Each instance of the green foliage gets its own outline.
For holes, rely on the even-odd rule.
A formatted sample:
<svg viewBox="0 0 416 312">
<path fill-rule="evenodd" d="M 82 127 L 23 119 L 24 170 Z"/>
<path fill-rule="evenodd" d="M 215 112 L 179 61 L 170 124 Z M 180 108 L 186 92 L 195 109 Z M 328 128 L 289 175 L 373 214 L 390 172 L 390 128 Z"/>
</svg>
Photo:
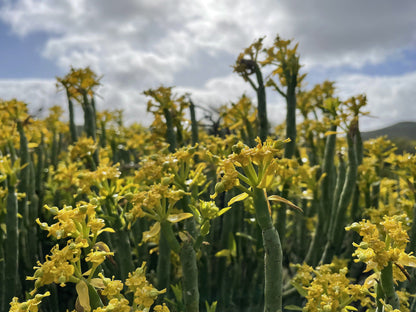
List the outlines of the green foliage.
<svg viewBox="0 0 416 312">
<path fill-rule="evenodd" d="M 362 141 L 358 120 L 365 114 L 366 96 L 359 95 L 343 101 L 336 97 L 334 83 L 326 81 L 309 89 L 304 89 L 297 43 L 277 37 L 271 46 L 265 48 L 263 39 L 257 40 L 240 54 L 233 69 L 256 90 L 257 102 L 243 95 L 236 101 L 219 109 L 217 122 L 210 116 L 213 129 L 203 128 L 204 121 L 198 118 L 198 106 L 186 95 L 176 95 L 170 86 L 144 91 L 149 98 L 148 111 L 155 117 L 150 128 L 124 124 L 122 112 L 97 111 L 95 100 L 100 78 L 88 68 L 73 69 L 57 83 L 68 96 L 69 123 L 62 121 L 62 110 L 55 106 L 44 120 L 29 118 L 26 104 L 16 100 L 0 101 L 0 292 L 1 310 L 20 311 L 92 310 L 97 311 L 263 311 L 407 311 L 416 305 L 416 301 L 410 294 L 416 290 L 416 261 L 411 253 L 416 245 L 416 166 L 414 149 L 401 155 L 392 142 L 384 138 Z M 285 124 L 269 129 L 265 91 L 268 86 L 286 99 L 288 113 Z M 76 128 L 73 103 L 81 104 L 84 112 L 84 127 Z M 186 118 L 189 107 L 190 123 Z M 297 111 L 302 118 L 295 119 Z"/>
</svg>

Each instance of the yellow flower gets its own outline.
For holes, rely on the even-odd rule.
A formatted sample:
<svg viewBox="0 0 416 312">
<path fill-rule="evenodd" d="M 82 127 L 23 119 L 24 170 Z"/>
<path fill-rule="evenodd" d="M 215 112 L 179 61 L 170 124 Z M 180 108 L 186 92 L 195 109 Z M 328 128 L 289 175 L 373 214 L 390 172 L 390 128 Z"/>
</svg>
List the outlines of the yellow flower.
<svg viewBox="0 0 416 312">
<path fill-rule="evenodd" d="M 123 298 L 122 299 L 112 298 L 106 306 L 97 308 L 92 311 L 94 312 L 130 312 L 131 308 L 127 299 Z"/>
<path fill-rule="evenodd" d="M 42 294 L 38 294 L 33 298 L 21 303 L 20 304 L 17 297 L 12 298 L 14 299 L 10 303 L 10 307 L 11 305 L 9 312 L 38 312 L 38 306 L 41 302 L 43 298 L 49 296 L 51 292 L 47 291 L 46 293 Z"/>
<path fill-rule="evenodd" d="M 155 306 L 153 310 L 155 311 L 153 312 L 170 312 L 169 308 L 167 307 L 165 303 L 164 302 L 162 306 L 160 305 Z"/>
<path fill-rule="evenodd" d="M 76 143 L 75 145 L 71 146 L 68 148 L 70 153 L 71 159 L 75 160 L 79 158 L 81 159 L 87 157 L 91 157 L 97 148 L 97 143 L 90 137 L 80 137 Z"/>
<path fill-rule="evenodd" d="M 108 228 L 104 229 L 105 224 L 103 219 L 97 218 L 96 211 L 97 206 L 95 204 L 83 202 L 78 202 L 76 207 L 69 206 L 65 206 L 61 209 L 45 205 L 45 208 L 55 215 L 54 219 L 58 220 L 58 222 L 50 226 L 46 223 L 41 223 L 38 218 L 36 221 L 42 229 L 49 232 L 48 236 L 52 236 L 58 239 L 69 237 L 88 239 L 90 237 L 95 237 L 104 231 L 111 231 L 113 230 Z"/>
<path fill-rule="evenodd" d="M 158 295 L 166 292 L 166 289 L 160 291 L 155 288 L 147 281 L 145 276 L 146 270 L 146 263 L 144 262 L 141 267 L 137 268 L 133 273 L 129 273 L 129 275 L 125 283 L 129 287 L 129 292 L 133 292 L 134 296 L 134 303 L 140 308 L 149 308 L 154 302 Z"/>
<path fill-rule="evenodd" d="M 114 276 L 113 275 L 112 279 L 106 278 L 101 274 L 103 273 L 99 273 L 99 277 L 103 280 L 104 287 L 101 292 L 101 294 L 105 296 L 109 299 L 116 298 L 114 297 L 119 297 L 120 293 L 123 289 L 124 285 L 123 284 L 120 280 L 114 280 Z"/>
<path fill-rule="evenodd" d="M 59 245 L 55 245 L 51 250 L 51 255 L 47 255 L 44 263 L 42 265 L 38 260 L 37 266 L 34 267 L 36 270 L 33 277 L 27 277 L 27 280 L 35 280 L 35 289 L 41 286 L 53 283 L 59 284 L 63 288 L 74 274 L 75 270 L 74 263 L 78 261 L 80 257 L 81 251 L 73 241 L 68 241 L 67 245 L 63 249 L 59 249 Z"/>
<path fill-rule="evenodd" d="M 298 270 L 293 282 L 297 289 L 301 287 L 306 293 L 307 302 L 302 311 L 318 312 L 325 311 L 333 312 L 342 311 L 347 311 L 348 305 L 353 302 L 360 299 L 362 306 L 370 305 L 371 301 L 366 301 L 365 299 L 369 293 L 367 285 L 352 285 L 346 275 L 348 271 L 346 267 L 339 268 L 342 261 L 337 260 L 333 263 L 320 266 L 315 269 L 305 264 L 297 265 Z"/>
<path fill-rule="evenodd" d="M 276 141 L 269 139 L 262 143 L 258 137 L 255 141 L 258 143 L 256 147 L 250 148 L 242 143 L 240 142 L 232 147 L 233 153 L 223 160 L 219 169 L 219 174 L 222 175 L 220 184 L 221 182 L 224 187 L 223 191 L 229 190 L 234 186 L 239 185 L 239 180 L 251 187 L 264 188 L 266 189 L 270 187 L 276 175 L 279 160 L 278 158 L 281 154 L 281 148 L 286 141 Z M 238 172 L 235 167 L 241 167 L 244 173 L 244 175 Z M 257 170 L 253 167 L 256 166 Z"/>
<path fill-rule="evenodd" d="M 97 266 L 103 262 L 106 258 L 108 256 L 113 256 L 114 254 L 114 252 L 108 252 L 100 250 L 93 250 L 95 251 L 90 251 L 90 252 L 85 259 L 88 262 L 90 262 Z"/>
<path fill-rule="evenodd" d="M 396 215 L 394 216 L 384 216 L 382 221 L 378 226 L 367 220 L 363 220 L 360 222 L 356 222 L 347 227 L 346 230 L 353 230 L 358 232 L 362 237 L 362 242 L 359 244 L 353 243 L 357 250 L 352 254 L 358 258 L 353 261 L 358 262 L 364 262 L 367 266 L 365 271 L 373 270 L 378 274 L 390 263 L 394 263 L 393 272 L 394 279 L 400 281 L 406 280 L 406 275 L 401 271 L 407 266 L 416 267 L 416 257 L 405 252 L 406 245 L 409 240 L 407 232 L 402 227 L 402 221 L 407 217 L 404 215 Z"/>
<path fill-rule="evenodd" d="M 88 94 L 92 94 L 94 88 L 100 85 L 100 79 L 89 67 L 77 69 L 71 68 L 70 73 L 62 78 L 57 78 L 58 83 L 57 84 L 58 88 L 61 85 L 67 90 L 71 97 L 82 103 L 82 98 L 84 93 Z"/>
</svg>

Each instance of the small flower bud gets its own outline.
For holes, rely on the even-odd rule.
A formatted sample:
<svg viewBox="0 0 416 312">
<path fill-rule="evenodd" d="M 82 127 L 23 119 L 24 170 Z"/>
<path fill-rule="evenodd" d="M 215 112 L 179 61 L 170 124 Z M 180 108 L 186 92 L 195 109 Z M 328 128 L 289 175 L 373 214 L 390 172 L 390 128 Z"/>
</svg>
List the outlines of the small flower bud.
<svg viewBox="0 0 416 312">
<path fill-rule="evenodd" d="M 128 194 L 127 192 L 124 196 L 124 197 L 127 201 L 131 201 L 133 199 L 134 195 L 130 192 Z"/>
<path fill-rule="evenodd" d="M 171 177 L 164 177 L 161 179 L 161 183 L 164 187 L 165 186 L 169 185 L 172 181 Z"/>
<path fill-rule="evenodd" d="M 86 205 L 83 205 L 79 206 L 79 211 L 84 214 L 87 212 L 88 208 L 88 206 Z"/>
<path fill-rule="evenodd" d="M 225 186 L 223 182 L 218 182 L 215 186 L 215 193 L 219 194 L 220 193 L 224 192 L 225 190 Z"/>
</svg>

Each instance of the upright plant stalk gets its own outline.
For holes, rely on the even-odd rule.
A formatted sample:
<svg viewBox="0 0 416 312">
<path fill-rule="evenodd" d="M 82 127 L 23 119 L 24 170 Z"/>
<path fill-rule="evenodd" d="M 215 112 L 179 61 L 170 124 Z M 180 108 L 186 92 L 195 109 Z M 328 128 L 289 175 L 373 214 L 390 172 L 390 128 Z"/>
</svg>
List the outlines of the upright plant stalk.
<svg viewBox="0 0 416 312">
<path fill-rule="evenodd" d="M 166 261 L 166 257 L 170 257 L 170 248 L 164 234 L 160 233 L 159 244 L 159 255 L 157 263 L 157 283 L 158 289 L 168 289 L 170 282 L 170 277 L 171 267 L 170 269 L 171 264 L 170 261 Z"/>
<path fill-rule="evenodd" d="M 183 297 L 185 305 L 185 312 L 199 312 L 199 306 L 198 271 L 196 253 L 194 247 L 194 241 L 196 234 L 195 222 L 193 218 L 185 219 L 185 230 L 187 233 L 187 238 L 183 240 L 182 244 L 179 243 L 172 229 L 172 224 L 168 221 L 160 221 L 161 230 L 160 233 L 161 234 L 160 239 L 165 239 L 171 250 L 179 255 L 182 269 L 182 285 Z M 188 206 L 189 197 L 183 197 L 178 203 L 180 209 L 184 211 L 190 210 Z"/>
<path fill-rule="evenodd" d="M 28 199 L 30 203 L 28 207 L 28 250 L 32 265 L 36 263 L 39 258 L 38 249 L 38 234 L 37 227 L 35 226 L 38 215 L 39 198 L 36 193 L 35 176 L 35 169 L 32 161 L 30 164 L 30 183 L 29 187 L 30 187 L 28 194 Z"/>
<path fill-rule="evenodd" d="M 4 302 L 4 293 L 6 286 L 4 278 L 5 278 L 5 273 L 4 256 L 5 258 L 4 249 L 4 244 L 3 237 L 4 236 L 0 235 L 0 259 L 2 259 L 0 262 L 0 309 L 2 309 L 2 302 Z"/>
<path fill-rule="evenodd" d="M 343 190 L 345 182 L 347 170 L 347 166 L 344 160 L 342 155 L 340 155 L 339 158 L 339 162 L 337 174 L 336 185 L 334 190 L 332 206 L 332 213 L 330 216 L 330 220 L 328 233 L 332 234 L 336 230 L 334 229 L 336 222 L 337 214 L 337 210 L 338 204 L 340 200 L 341 194 Z"/>
<path fill-rule="evenodd" d="M 19 257 L 19 245 L 18 222 L 18 206 L 16 188 L 14 184 L 9 182 L 8 188 L 6 221 L 7 235 L 4 246 L 5 266 L 4 264 L 5 271 L 4 284 L 8 286 L 4 290 L 4 297 L 2 301 L 2 311 L 6 311 L 8 309 L 8 305 L 12 298 L 17 295 L 17 284 L 19 280 L 19 273 L 18 269 Z"/>
<path fill-rule="evenodd" d="M 24 131 L 22 122 L 19 120 L 17 123 L 17 128 L 19 133 L 20 141 L 20 164 L 22 165 L 22 169 L 20 171 L 19 176 L 18 193 L 23 193 L 26 195 L 19 201 L 18 208 L 19 212 L 23 218 L 23 222 L 27 222 L 27 197 L 29 186 L 29 182 L 30 170 L 29 166 L 30 158 L 27 138 Z"/>
<path fill-rule="evenodd" d="M 329 234 L 328 239 L 322 259 L 323 263 L 327 263 L 331 261 L 334 254 L 338 251 L 345 233 L 343 230 L 346 220 L 346 214 L 349 203 L 350 204 L 356 183 L 357 171 L 357 163 L 355 143 L 355 139 L 358 129 L 357 125 L 354 121 L 347 134 L 348 150 L 348 167 L 346 176 L 341 195 L 340 196 L 338 204 L 334 208 L 333 214 L 335 215 L 332 219 L 333 223 L 329 228 Z"/>
<path fill-rule="evenodd" d="M 334 164 L 334 159 L 336 143 L 336 133 L 329 135 L 326 140 L 322 170 L 323 177 L 321 187 L 321 203 L 318 212 L 318 221 L 313 239 L 310 245 L 305 261 L 311 265 L 316 265 L 319 261 L 323 253 L 326 241 L 326 234 L 328 231 L 330 220 L 331 210 L 333 199 L 334 190 L 333 173 L 335 169 Z M 330 130 L 335 132 L 338 126 L 332 125 Z"/>
<path fill-rule="evenodd" d="M 159 255 L 157 264 L 158 284 L 159 289 L 169 289 L 170 282 L 170 278 L 171 256 L 170 256 L 173 240 L 177 243 L 175 236 L 172 238 L 173 234 L 166 234 L 172 232 L 171 225 L 162 223 L 159 241 Z M 165 117 L 167 130 L 166 131 L 166 139 L 169 146 L 169 152 L 173 153 L 176 149 L 176 134 L 175 134 L 171 112 L 168 108 L 164 108 L 163 111 Z M 176 251 L 179 252 L 179 249 Z"/>
<path fill-rule="evenodd" d="M 132 258 L 132 253 L 129 236 L 129 233 L 123 225 L 119 215 L 113 212 L 112 212 L 116 204 L 115 202 L 109 201 L 107 205 L 102 206 L 104 213 L 109 215 L 110 217 L 114 217 L 114 221 L 112 227 L 117 231 L 112 235 L 110 237 L 110 243 L 113 248 L 115 252 L 114 257 L 118 266 L 118 273 L 120 274 L 120 278 L 124 280 L 128 277 L 128 273 L 134 271 L 134 266 Z"/>
<path fill-rule="evenodd" d="M 115 259 L 119 266 L 120 274 L 121 277 L 124 281 L 128 277 L 128 273 L 134 271 L 134 264 L 133 264 L 131 248 L 128 233 L 125 229 L 118 229 L 113 235 L 115 239 L 113 240 L 113 244 L 115 247 Z"/>
<path fill-rule="evenodd" d="M 267 199 L 266 198 L 263 189 L 254 188 L 253 193 L 253 197 L 257 221 L 262 231 L 264 251 L 265 290 L 264 299 L 265 303 L 264 308 L 264 312 L 278 312 L 282 311 L 282 252 L 279 235 L 273 224 L 272 219 L 269 212 Z"/>
<path fill-rule="evenodd" d="M 38 213 L 40 210 L 41 206 L 43 202 L 44 188 L 45 164 L 45 154 L 44 139 L 42 134 L 40 145 L 39 143 L 39 145 L 36 152 L 37 158 L 36 170 L 34 180 L 35 178 L 35 189 L 40 204 L 38 207 Z"/>
<path fill-rule="evenodd" d="M 104 120 L 100 121 L 101 134 L 100 137 L 100 146 L 103 148 L 105 148 L 107 144 L 107 139 L 106 128 L 106 124 Z"/>
<path fill-rule="evenodd" d="M 268 121 L 267 112 L 266 97 L 265 88 L 261 71 L 256 61 L 255 64 L 255 72 L 258 85 L 256 89 L 258 105 L 257 109 L 258 113 L 259 131 L 259 137 L 263 143 L 267 138 L 268 132 Z"/>
<path fill-rule="evenodd" d="M 287 110 L 286 119 L 286 138 L 290 138 L 291 141 L 285 144 L 285 148 L 284 157 L 287 158 L 291 158 L 294 156 L 296 148 L 296 139 L 297 135 L 296 124 L 296 88 L 297 82 L 295 77 L 295 81 L 288 85 L 286 93 Z"/>
<path fill-rule="evenodd" d="M 83 106 L 82 104 L 84 111 L 84 129 L 86 133 L 87 136 L 93 138 L 94 142 L 96 141 L 96 121 L 94 108 L 88 98 L 86 91 L 83 91 Z"/>
<path fill-rule="evenodd" d="M 171 112 L 168 108 L 164 108 L 163 111 L 165 117 L 167 130 L 166 131 L 166 139 L 169 145 L 169 150 L 172 154 L 176 149 L 176 134 L 174 129 L 173 120 Z"/>
<path fill-rule="evenodd" d="M 198 277 L 198 271 L 196 253 L 194 249 L 193 244 L 191 239 L 190 239 L 183 242 L 181 247 L 180 256 L 181 263 L 183 275 L 182 279 L 183 295 L 184 300 L 185 304 L 185 312 L 199 312 L 199 300 Z"/>
<path fill-rule="evenodd" d="M 199 312 L 199 291 L 198 274 L 197 259 L 194 244 L 197 234 L 194 217 L 184 220 L 185 231 L 186 230 L 188 234 L 188 239 L 184 241 L 181 246 L 180 257 L 183 275 L 182 279 L 183 295 L 185 306 L 185 312 Z M 182 211 L 191 212 L 189 205 L 189 197 L 185 195 L 178 203 Z"/>
<path fill-rule="evenodd" d="M 31 227 L 36 227 L 34 219 L 31 224 L 29 217 L 28 200 L 30 189 L 30 167 L 31 161 L 29 153 L 28 142 L 23 126 L 23 122 L 19 120 L 17 122 L 17 129 L 19 133 L 20 141 L 20 147 L 19 151 L 20 157 L 20 163 L 22 167 L 19 173 L 18 193 L 25 195 L 18 200 L 18 212 L 22 217 L 19 221 L 19 255 L 20 261 L 19 268 L 20 278 L 23 288 L 25 288 L 26 274 L 29 274 L 34 264 L 31 260 L 31 256 L 29 248 L 29 232 Z"/>
<path fill-rule="evenodd" d="M 192 100 L 190 100 L 190 107 L 189 105 L 190 110 L 191 122 L 192 142 L 192 145 L 194 145 L 198 143 L 199 142 L 198 135 L 199 137 L 198 130 L 198 123 L 196 117 L 195 106 Z"/>
<path fill-rule="evenodd" d="M 382 290 L 382 293 L 384 298 L 381 298 L 377 297 L 376 300 L 383 299 L 386 303 L 391 305 L 393 309 L 399 309 L 400 307 L 399 301 L 396 291 L 395 293 L 393 274 L 393 266 L 392 262 L 389 262 L 389 263 L 386 267 L 381 270 L 380 280 L 380 284 L 379 283 L 378 287 L 381 286 Z M 379 295 L 378 293 L 377 291 L 377 295 Z"/>
<path fill-rule="evenodd" d="M 287 209 L 286 204 L 282 203 L 281 202 L 278 212 L 276 223 L 276 227 L 278 231 L 280 234 L 280 241 L 282 246 L 285 246 L 285 242 L 286 224 L 286 219 L 287 215 L 286 210 Z M 289 183 L 285 182 L 285 183 L 282 190 L 281 197 L 286 198 L 288 197 L 289 187 Z"/>
<path fill-rule="evenodd" d="M 353 221 L 358 221 L 359 217 L 361 214 L 359 201 L 360 199 L 360 190 L 358 186 L 358 184 L 355 185 L 352 201 L 351 214 L 351 216 Z M 357 160 L 357 168 L 362 164 L 363 160 L 363 150 L 364 148 L 361 133 L 360 131 L 357 131 L 355 139 L 356 158 Z"/>
<path fill-rule="evenodd" d="M 87 136 L 90 137 L 96 142 L 96 116 L 95 109 L 93 105 L 93 97 L 91 97 L 91 101 L 89 101 L 87 93 L 84 89 L 83 91 L 83 106 L 82 104 L 84 111 L 84 132 L 85 130 Z M 93 155 L 93 159 L 96 167 L 99 165 L 99 150 L 97 145 L 97 148 L 94 153 Z"/>
<path fill-rule="evenodd" d="M 51 163 L 55 169 L 56 169 L 58 161 L 58 143 L 57 136 L 55 128 L 52 132 L 52 139 L 51 156 Z"/>
<path fill-rule="evenodd" d="M 331 215 L 332 204 L 333 200 L 334 181 L 332 181 L 333 173 L 335 169 L 334 165 L 334 161 L 336 142 L 336 133 L 329 135 L 326 140 L 324 155 L 323 166 L 323 170 L 322 174 L 326 175 L 322 178 L 322 209 L 325 215 Z M 332 125 L 330 129 L 331 132 L 335 132 L 337 128 L 337 125 Z M 326 229 L 329 224 L 327 224 Z"/>
<path fill-rule="evenodd" d="M 77 140 L 77 131 L 75 123 L 74 110 L 73 104 L 72 102 L 70 93 L 68 88 L 66 86 L 66 90 L 68 101 L 69 119 L 69 125 L 71 137 L 71 143 L 74 144 Z"/>
</svg>

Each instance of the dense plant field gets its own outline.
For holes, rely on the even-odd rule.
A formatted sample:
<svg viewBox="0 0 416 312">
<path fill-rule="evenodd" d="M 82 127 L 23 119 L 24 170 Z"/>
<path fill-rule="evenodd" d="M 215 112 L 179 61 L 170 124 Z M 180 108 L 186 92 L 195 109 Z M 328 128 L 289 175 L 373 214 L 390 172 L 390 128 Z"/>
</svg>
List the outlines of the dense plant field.
<svg viewBox="0 0 416 312">
<path fill-rule="evenodd" d="M 358 119 L 365 114 L 366 97 L 361 94 L 342 102 L 336 95 L 334 83 L 326 81 L 308 90 L 303 89 L 297 45 L 277 37 L 272 46 L 264 47 L 262 38 L 240 53 L 233 70 L 254 88 L 258 98 L 253 100 L 244 95 L 236 102 L 207 113 L 204 118 L 196 116 L 195 105 L 188 95 L 177 95 L 172 88 L 162 87 L 143 92 L 149 99 L 147 110 L 155 117 L 150 128 L 124 124 L 122 112 L 98 111 L 94 101 L 100 78 L 88 68 L 73 69 L 64 77 L 56 79 L 58 88 L 67 94 L 69 117 L 65 118 L 59 106 L 51 108 L 48 117 L 42 119 L 29 116 L 26 104 L 15 100 L 0 102 L 0 311 L 157 311 L 161 312 L 234 311 L 415 311 L 416 259 L 412 254 L 416 247 L 415 203 L 416 183 L 416 158 L 410 154 L 396 155 L 394 144 L 383 138 L 362 142 Z M 287 104 L 286 123 L 271 129 L 267 112 L 266 88 L 270 88 L 284 98 Z M 74 105 L 80 105 L 84 113 L 84 127 L 75 126 Z"/>
</svg>

